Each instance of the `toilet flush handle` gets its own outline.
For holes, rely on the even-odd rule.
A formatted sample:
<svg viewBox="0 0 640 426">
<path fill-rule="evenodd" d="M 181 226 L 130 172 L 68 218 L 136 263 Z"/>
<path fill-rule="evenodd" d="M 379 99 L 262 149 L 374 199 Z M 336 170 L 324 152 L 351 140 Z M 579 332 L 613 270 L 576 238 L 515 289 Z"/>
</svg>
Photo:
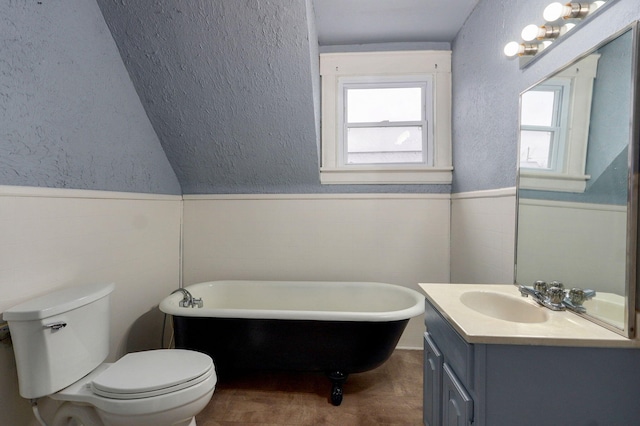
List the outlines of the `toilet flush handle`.
<svg viewBox="0 0 640 426">
<path fill-rule="evenodd" d="M 63 321 L 62 321 L 54 323 L 46 324 L 45 324 L 44 328 L 49 328 L 53 331 L 56 331 L 66 327 L 67 325 L 67 323 Z"/>
</svg>

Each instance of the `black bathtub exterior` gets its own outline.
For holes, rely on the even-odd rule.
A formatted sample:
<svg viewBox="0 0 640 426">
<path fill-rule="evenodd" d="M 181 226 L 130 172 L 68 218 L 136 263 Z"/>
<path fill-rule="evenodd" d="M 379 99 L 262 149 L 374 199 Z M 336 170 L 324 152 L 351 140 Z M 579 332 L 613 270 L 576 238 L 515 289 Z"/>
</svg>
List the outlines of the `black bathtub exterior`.
<svg viewBox="0 0 640 426">
<path fill-rule="evenodd" d="M 407 324 L 409 319 L 386 322 L 330 321 L 263 319 L 249 319 L 173 316 L 176 348 L 196 350 L 207 353 L 213 358 L 217 373 L 221 378 L 239 371 L 260 370 L 320 371 L 328 374 L 334 384 L 331 399 L 335 406 L 340 404 L 342 397 L 341 381 L 345 381 L 348 374 L 368 371 L 382 365 L 389 357 L 395 348 Z"/>
</svg>

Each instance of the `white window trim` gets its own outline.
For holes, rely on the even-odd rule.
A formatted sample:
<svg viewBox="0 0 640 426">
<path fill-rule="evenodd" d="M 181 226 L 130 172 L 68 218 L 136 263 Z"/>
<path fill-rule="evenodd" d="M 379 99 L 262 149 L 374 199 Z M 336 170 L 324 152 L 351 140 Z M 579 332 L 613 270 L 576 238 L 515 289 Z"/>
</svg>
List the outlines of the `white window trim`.
<svg viewBox="0 0 640 426">
<path fill-rule="evenodd" d="M 320 55 L 320 72 L 322 80 L 322 163 L 320 174 L 321 184 L 450 184 L 452 180 L 451 137 L 451 51 L 407 51 L 405 52 L 379 52 L 329 53 Z M 382 80 L 390 76 L 430 75 L 433 92 L 432 101 L 433 123 L 431 127 L 433 132 L 432 164 L 341 165 L 342 156 L 339 132 L 342 132 L 339 113 L 342 109 L 340 83 L 354 77 L 373 76 Z"/>
<path fill-rule="evenodd" d="M 587 157 L 589 130 L 593 89 L 593 82 L 596 76 L 599 54 L 591 54 L 573 66 L 561 72 L 553 78 L 571 79 L 571 86 L 564 147 L 564 152 L 558 154 L 562 161 L 554 171 L 544 171 L 524 168 L 520 168 L 519 186 L 524 189 L 545 190 L 549 191 L 583 193 L 590 175 L 585 174 Z"/>
</svg>

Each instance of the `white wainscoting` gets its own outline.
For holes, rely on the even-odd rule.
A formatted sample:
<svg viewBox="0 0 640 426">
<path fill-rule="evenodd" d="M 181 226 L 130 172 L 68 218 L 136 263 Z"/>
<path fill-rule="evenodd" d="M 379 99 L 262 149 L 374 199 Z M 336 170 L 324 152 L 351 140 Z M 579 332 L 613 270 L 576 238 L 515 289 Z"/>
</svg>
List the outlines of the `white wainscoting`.
<svg viewBox="0 0 640 426">
<path fill-rule="evenodd" d="M 529 199 L 520 199 L 520 215 L 528 226 L 519 228 L 518 232 L 527 244 L 518 248 L 518 258 L 524 261 L 518 261 L 518 277 L 523 284 L 532 284 L 535 280 L 562 281 L 568 287 L 594 288 L 601 291 L 620 294 L 626 279 L 626 206 L 617 206 L 597 204 L 561 202 Z M 544 271 L 539 270 L 538 265 L 544 265 Z"/>
<path fill-rule="evenodd" d="M 182 272 L 185 285 L 197 282 L 225 279 L 352 281 L 375 281 L 392 283 L 416 289 L 418 282 L 512 282 L 513 245 L 515 221 L 515 191 L 507 190 L 467 194 L 416 194 L 238 195 L 171 196 L 93 191 L 0 186 L 0 233 L 3 237 L 0 247 L 0 312 L 16 304 L 59 287 L 94 282 L 114 282 L 111 360 L 128 351 L 158 346 L 160 338 L 158 313 L 155 307 L 164 296 L 179 285 Z M 0 410 L 13 419 L 32 420 L 28 404 L 18 396 L 12 348 L 0 344 Z M 423 317 L 411 321 L 398 346 L 407 348 L 422 347 Z M 182 222 L 185 229 L 180 247 Z"/>
<path fill-rule="evenodd" d="M 451 282 L 460 283 L 514 283 L 516 199 L 515 187 L 502 189 L 452 194 L 451 239 Z"/>
<path fill-rule="evenodd" d="M 111 349 L 109 358 L 113 360 L 128 351 L 160 346 L 161 317 L 155 308 L 161 299 L 179 285 L 180 263 L 180 235 L 182 204 L 181 196 L 171 196 L 93 191 L 0 186 L 0 313 L 18 303 L 61 287 L 100 282 L 114 282 L 117 286 L 112 296 Z M 12 347 L 0 343 L 0 410 L 2 417 L 26 425 L 33 417 L 27 401 L 19 397 Z"/>
<path fill-rule="evenodd" d="M 183 280 L 186 285 L 198 282 L 226 279 L 346 281 L 377 281 L 401 285 L 418 290 L 418 282 L 449 282 L 449 233 L 450 195 L 429 194 L 411 195 L 397 194 L 337 195 L 274 195 L 184 196 Z M 410 323 L 400 342 L 400 347 L 422 347 L 423 318 L 415 318 Z"/>
</svg>

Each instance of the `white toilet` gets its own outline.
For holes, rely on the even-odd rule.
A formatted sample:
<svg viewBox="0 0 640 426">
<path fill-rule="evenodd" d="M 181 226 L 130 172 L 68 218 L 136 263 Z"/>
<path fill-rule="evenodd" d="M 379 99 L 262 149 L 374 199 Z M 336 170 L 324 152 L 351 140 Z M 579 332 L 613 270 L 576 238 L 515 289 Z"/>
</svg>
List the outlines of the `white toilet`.
<svg viewBox="0 0 640 426">
<path fill-rule="evenodd" d="M 147 351 L 127 354 L 114 363 L 103 363 L 109 352 L 109 297 L 114 288 L 113 283 L 63 289 L 23 303 L 4 312 L 3 319 L 8 322 L 14 347 L 21 397 L 35 399 L 46 396 L 62 402 L 49 426 L 85 425 L 126 426 L 178 426 L 195 425 L 195 415 L 203 409 L 212 397 L 217 379 L 212 359 L 208 355 L 193 351 L 173 349 Z"/>
</svg>

